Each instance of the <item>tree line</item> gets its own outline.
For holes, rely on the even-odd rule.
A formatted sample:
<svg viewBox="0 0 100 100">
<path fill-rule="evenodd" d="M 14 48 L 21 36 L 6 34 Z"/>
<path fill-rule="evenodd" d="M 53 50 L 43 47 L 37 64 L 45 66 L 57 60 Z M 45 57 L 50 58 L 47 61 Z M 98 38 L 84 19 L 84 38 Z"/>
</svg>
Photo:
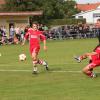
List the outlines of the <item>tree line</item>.
<svg viewBox="0 0 100 100">
<path fill-rule="evenodd" d="M 75 1 L 71 0 L 66 0 L 68 1 L 64 0 L 5 0 L 6 4 L 5 2 L 5 5 L 2 6 L 0 10 L 3 11 L 37 11 L 42 10 L 43 12 L 43 16 L 39 17 L 34 17 L 35 20 L 44 21 L 42 20 L 47 21 L 51 19 L 58 19 L 71 18 L 72 16 L 73 15 L 79 12 L 75 7 L 76 3 Z M 33 17 L 32 18 L 33 20 Z"/>
</svg>

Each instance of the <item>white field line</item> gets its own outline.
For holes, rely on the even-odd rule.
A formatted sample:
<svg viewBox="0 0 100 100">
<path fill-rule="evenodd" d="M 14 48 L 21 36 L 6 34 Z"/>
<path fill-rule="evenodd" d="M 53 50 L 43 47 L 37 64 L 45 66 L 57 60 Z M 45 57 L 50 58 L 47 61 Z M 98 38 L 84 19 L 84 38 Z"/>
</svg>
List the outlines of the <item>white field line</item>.
<svg viewBox="0 0 100 100">
<path fill-rule="evenodd" d="M 65 70 L 67 71 L 51 71 L 49 72 L 60 73 L 65 73 L 63 72 L 67 73 L 65 72 L 70 73 L 81 73 L 81 71 L 69 71 Z"/>
<path fill-rule="evenodd" d="M 62 63 L 65 65 L 70 65 L 68 64 L 75 65 L 79 65 L 81 63 Z M 9 64 L 10 65 L 6 64 L 0 64 L 0 67 L 5 66 L 16 66 L 16 63 L 15 65 Z M 31 65 L 29 64 L 25 64 L 25 66 Z M 53 66 L 53 64 L 49 64 L 49 66 Z M 58 65 L 60 64 L 56 64 L 54 65 Z M 61 63 L 61 65 L 62 65 L 62 64 Z M 18 65 L 17 64 L 17 66 L 18 66 Z"/>
<path fill-rule="evenodd" d="M 71 70 L 60 70 L 62 71 L 58 70 L 54 70 L 56 71 L 49 71 L 47 72 L 56 73 L 82 73 L 82 71 L 81 71 L 75 70 L 77 71 Z M 32 72 L 32 70 L 28 70 L 18 69 L 20 70 L 14 69 L 7 70 L 5 69 L 0 69 L 0 72 Z M 95 71 L 96 73 L 100 73 L 100 71 Z"/>
<path fill-rule="evenodd" d="M 0 69 L 0 72 L 32 72 L 32 70 L 16 70 L 12 69 L 10 70 Z M 58 73 L 81 73 L 81 71 L 69 71 L 65 70 L 64 72 L 64 70 L 60 71 L 55 71 L 57 70 L 53 71 L 49 71 L 49 72 Z"/>
<path fill-rule="evenodd" d="M 7 69 L 8 70 L 4 69 L 0 69 L 0 72 L 32 72 L 32 70 L 28 70 L 18 69 L 20 70 L 16 69 L 9 69 L 11 70 Z M 53 70 L 55 71 L 50 71 L 48 72 L 59 73 L 81 73 L 81 71 L 77 71 L 71 70 L 70 71 L 66 70 Z M 12 65 L 8 64 L 10 65 L 6 64 L 0 64 L 0 67 L 4 66 L 8 67 L 11 66 L 15 66 L 16 68 L 16 64 L 14 65 Z M 80 63 L 78 63 L 65 63 L 63 64 L 70 65 L 68 64 L 76 65 Z M 25 64 L 25 66 L 31 65 L 29 64 Z M 49 65 L 52 66 L 52 64 Z M 57 65 L 59 64 L 54 64 Z M 17 66 L 18 66 L 18 65 L 17 64 Z"/>
<path fill-rule="evenodd" d="M 0 72 L 29 72 L 33 70 L 16 70 L 12 69 L 10 70 L 0 69 Z"/>
</svg>

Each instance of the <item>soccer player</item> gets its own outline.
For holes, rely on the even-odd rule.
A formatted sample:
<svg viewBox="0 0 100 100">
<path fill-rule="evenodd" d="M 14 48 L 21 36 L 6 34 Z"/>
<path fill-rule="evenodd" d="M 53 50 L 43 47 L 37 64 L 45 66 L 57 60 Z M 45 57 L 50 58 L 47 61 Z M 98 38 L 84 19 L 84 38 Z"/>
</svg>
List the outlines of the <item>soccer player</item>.
<svg viewBox="0 0 100 100">
<path fill-rule="evenodd" d="M 83 69 L 83 73 L 84 73 L 90 77 L 94 77 L 92 78 L 96 77 L 96 75 L 93 71 L 94 68 L 98 66 L 100 66 L 100 45 L 98 45 L 94 50 L 94 51 L 90 53 L 86 53 L 78 57 L 75 57 L 75 59 L 79 62 L 80 62 L 84 59 L 89 58 L 90 60 L 89 64 L 85 67 Z"/>
<path fill-rule="evenodd" d="M 46 51 L 47 50 L 46 43 L 46 38 L 42 33 L 42 32 L 38 30 L 38 26 L 35 22 L 34 24 L 33 22 L 32 27 L 31 29 L 30 27 L 25 35 L 24 41 L 23 41 L 22 45 L 24 45 L 27 38 L 28 39 L 29 39 L 30 48 L 31 58 L 32 56 L 33 69 L 33 73 L 36 74 L 37 74 L 37 64 L 38 64 L 45 65 L 43 66 L 47 69 L 45 70 L 48 70 L 48 65 L 46 61 L 42 60 L 39 59 L 38 56 L 40 49 L 40 40 L 42 40 L 44 45 L 44 50 Z"/>
</svg>

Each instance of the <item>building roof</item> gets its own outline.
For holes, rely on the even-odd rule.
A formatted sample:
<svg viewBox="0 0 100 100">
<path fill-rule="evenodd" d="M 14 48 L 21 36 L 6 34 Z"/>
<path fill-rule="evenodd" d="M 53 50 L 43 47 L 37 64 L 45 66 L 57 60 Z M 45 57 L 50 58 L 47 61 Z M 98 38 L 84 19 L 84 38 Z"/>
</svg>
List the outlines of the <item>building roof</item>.
<svg viewBox="0 0 100 100">
<path fill-rule="evenodd" d="M 0 16 L 38 16 L 43 14 L 43 11 L 30 11 L 32 12 L 29 11 L 27 12 L 0 12 Z"/>
<path fill-rule="evenodd" d="M 98 3 L 94 3 L 88 4 L 90 3 L 86 4 L 78 4 L 77 3 L 76 8 L 82 11 L 86 11 L 96 9 L 99 5 L 100 7 L 100 2 Z"/>
<path fill-rule="evenodd" d="M 100 6 L 95 9 L 90 10 L 78 13 L 79 14 L 72 15 L 75 16 L 80 15 L 90 12 L 95 11 L 99 11 L 100 13 Z"/>
<path fill-rule="evenodd" d="M 90 10 L 82 12 L 81 12 L 74 15 L 73 16 L 81 15 L 89 12 L 93 11 L 95 10 Z"/>
</svg>

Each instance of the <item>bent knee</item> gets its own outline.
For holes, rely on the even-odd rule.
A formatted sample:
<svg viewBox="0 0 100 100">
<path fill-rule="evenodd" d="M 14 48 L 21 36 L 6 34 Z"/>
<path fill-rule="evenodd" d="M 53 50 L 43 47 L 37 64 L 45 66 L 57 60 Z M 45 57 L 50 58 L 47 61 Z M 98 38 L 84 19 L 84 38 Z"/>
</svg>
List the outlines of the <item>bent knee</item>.
<svg viewBox="0 0 100 100">
<path fill-rule="evenodd" d="M 86 73 L 86 69 L 82 69 L 82 72 L 85 73 Z"/>
<path fill-rule="evenodd" d="M 32 60 L 35 60 L 33 61 L 37 60 L 37 56 L 33 56 L 32 54 L 31 58 L 32 56 Z"/>
<path fill-rule="evenodd" d="M 35 60 L 36 60 L 36 57 L 32 56 L 32 59 Z"/>
<path fill-rule="evenodd" d="M 89 71 L 89 67 L 88 66 L 84 68 L 83 68 L 82 72 L 85 73 L 88 71 Z"/>
</svg>

